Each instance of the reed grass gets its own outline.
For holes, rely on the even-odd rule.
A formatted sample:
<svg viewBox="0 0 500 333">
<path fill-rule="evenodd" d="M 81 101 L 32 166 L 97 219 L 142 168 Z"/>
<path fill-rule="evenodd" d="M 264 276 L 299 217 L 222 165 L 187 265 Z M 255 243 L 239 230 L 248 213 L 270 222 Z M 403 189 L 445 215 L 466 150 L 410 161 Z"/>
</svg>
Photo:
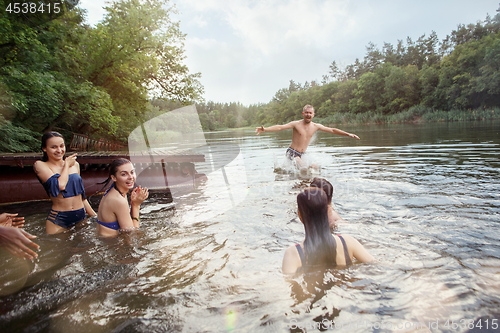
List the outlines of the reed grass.
<svg viewBox="0 0 500 333">
<path fill-rule="evenodd" d="M 388 123 L 433 122 L 464 121 L 471 121 L 495 119 L 500 118 L 500 108 L 468 110 L 453 110 L 447 111 L 437 110 L 421 105 L 417 105 L 405 111 L 390 115 L 386 115 L 372 111 L 360 114 L 346 113 L 338 113 L 322 118 L 315 117 L 315 121 L 324 125 L 339 124 L 381 124 Z"/>
</svg>

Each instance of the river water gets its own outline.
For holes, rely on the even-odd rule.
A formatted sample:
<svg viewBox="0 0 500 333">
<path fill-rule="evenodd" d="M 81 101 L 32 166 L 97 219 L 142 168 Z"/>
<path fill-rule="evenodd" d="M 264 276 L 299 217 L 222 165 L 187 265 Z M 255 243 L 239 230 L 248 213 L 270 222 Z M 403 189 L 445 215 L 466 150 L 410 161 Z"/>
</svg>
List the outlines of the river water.
<svg viewBox="0 0 500 333">
<path fill-rule="evenodd" d="M 500 121 L 342 127 L 360 136 L 360 141 L 319 132 L 307 150 L 310 160 L 321 166 L 320 175 L 334 185 L 333 205 L 346 222 L 339 226 L 338 233 L 350 234 L 359 240 L 378 261 L 371 264 L 355 264 L 345 269 L 333 269 L 289 277 L 281 274 L 281 262 L 285 248 L 304 239 L 304 230 L 297 216 L 296 195 L 309 184 L 309 175 L 274 171 L 284 160 L 284 153 L 291 140 L 291 131 L 268 133 L 257 136 L 251 130 L 205 133 L 207 162 L 197 165 L 197 170 L 208 175 L 206 180 L 191 188 L 173 191 L 175 207 L 159 194 L 142 205 L 140 231 L 109 240 L 95 237 L 95 221 L 89 220 L 79 228 L 57 236 L 45 236 L 44 223 L 50 204 L 39 202 L 1 208 L 21 212 L 26 218 L 25 230 L 36 235 L 41 248 L 38 259 L 33 264 L 0 252 L 0 332 L 151 332 L 155 331 L 212 332 L 312 332 L 316 331 L 381 332 L 412 331 L 453 332 L 498 331 L 500 316 Z"/>
</svg>

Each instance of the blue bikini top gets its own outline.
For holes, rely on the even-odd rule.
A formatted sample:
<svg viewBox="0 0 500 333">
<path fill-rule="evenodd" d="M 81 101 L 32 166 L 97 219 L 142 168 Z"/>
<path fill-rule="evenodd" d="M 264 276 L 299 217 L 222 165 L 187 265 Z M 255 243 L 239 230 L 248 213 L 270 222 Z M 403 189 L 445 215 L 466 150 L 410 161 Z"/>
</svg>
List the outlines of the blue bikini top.
<svg viewBox="0 0 500 333">
<path fill-rule="evenodd" d="M 119 230 L 120 228 L 118 221 L 110 222 L 103 222 L 97 219 L 97 223 L 105 227 L 115 230 Z M 107 195 L 108 193 L 113 187 L 121 194 L 121 192 L 116 188 L 116 184 L 115 184 L 109 188 L 108 189 L 104 194 L 103 197 Z"/>
<path fill-rule="evenodd" d="M 118 221 L 110 222 L 102 222 L 97 219 L 97 223 L 105 227 L 115 230 L 119 230 L 120 228 Z"/>
<path fill-rule="evenodd" d="M 49 178 L 45 183 L 41 183 L 49 196 L 57 197 L 61 192 L 64 198 L 74 197 L 78 195 L 82 195 L 84 200 L 86 198 L 83 183 L 81 176 L 77 173 L 73 173 L 68 176 L 68 180 L 65 189 L 61 191 L 59 188 L 59 180 L 60 174 L 56 173 Z"/>
</svg>

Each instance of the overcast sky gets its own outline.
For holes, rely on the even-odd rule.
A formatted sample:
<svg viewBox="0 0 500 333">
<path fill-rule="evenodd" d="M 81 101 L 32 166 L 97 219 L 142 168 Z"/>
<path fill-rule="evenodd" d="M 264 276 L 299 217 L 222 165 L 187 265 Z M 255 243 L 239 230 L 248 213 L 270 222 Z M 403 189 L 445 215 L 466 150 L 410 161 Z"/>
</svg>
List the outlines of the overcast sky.
<svg viewBox="0 0 500 333">
<path fill-rule="evenodd" d="M 209 0 L 171 0 L 180 13 L 173 18 L 180 21 L 181 31 L 187 34 L 185 42 L 186 64 L 192 72 L 202 72 L 201 82 L 205 88 L 204 100 L 219 102 L 240 102 L 245 105 L 269 102 L 279 89 L 288 87 L 290 79 L 300 83 L 322 80 L 322 76 L 328 73 L 330 64 L 335 60 L 341 68 L 354 62 L 356 58 L 363 59 L 368 43 L 372 42 L 381 50 L 384 42 L 395 45 L 399 39 L 406 41 L 407 36 L 414 40 L 435 30 L 440 41 L 460 24 L 476 23 L 485 19 L 487 14 L 495 16 L 500 0 L 424 0 L 414 1 L 392 0 Z M 90 0 L 81 0 L 79 6 L 88 10 L 88 23 L 94 24 L 102 20 L 104 1 Z"/>
</svg>

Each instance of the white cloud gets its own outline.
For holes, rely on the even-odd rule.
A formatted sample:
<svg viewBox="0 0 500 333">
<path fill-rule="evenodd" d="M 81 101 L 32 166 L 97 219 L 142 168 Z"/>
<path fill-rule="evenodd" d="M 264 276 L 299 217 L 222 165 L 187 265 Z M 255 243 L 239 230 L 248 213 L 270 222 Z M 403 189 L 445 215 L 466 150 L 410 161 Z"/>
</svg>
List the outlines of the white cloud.
<svg viewBox="0 0 500 333">
<path fill-rule="evenodd" d="M 290 79 L 302 83 L 313 80 L 319 80 L 326 74 L 332 61 L 344 66 L 364 57 L 368 43 L 373 42 L 381 49 L 384 41 L 395 44 L 399 38 L 406 42 L 407 35 L 415 39 L 424 34 L 429 35 L 434 29 L 441 40 L 461 23 L 474 23 L 485 18 L 487 13 L 494 14 L 498 6 L 498 0 L 486 0 L 475 2 L 460 0 L 423 0 L 418 2 L 387 0 L 206 0 L 172 0 L 171 4 L 175 3 L 180 13 L 172 18 L 179 20 L 181 31 L 187 34 L 185 45 L 187 59 L 185 61 L 191 72 L 202 72 L 201 81 L 205 88 L 205 99 L 222 102 L 239 101 L 245 104 L 268 102 L 279 89 L 287 87 Z M 89 18 L 92 22 L 91 8 L 98 8 L 103 5 L 103 1 L 82 0 L 89 12 Z M 102 18 L 103 10 L 92 9 Z"/>
<path fill-rule="evenodd" d="M 329 44 L 339 35 L 334 32 L 339 31 L 341 27 L 353 25 L 352 20 L 346 15 L 344 2 L 327 2 L 321 3 L 304 0 L 297 0 L 289 2 L 277 1 L 262 2 L 253 8 L 236 5 L 228 15 L 229 24 L 254 47 L 260 50 L 265 54 L 275 52 L 285 45 L 289 44 L 300 45 L 304 47 Z"/>
<path fill-rule="evenodd" d="M 87 23 L 91 25 L 95 25 L 100 21 L 102 20 L 104 15 L 106 12 L 103 7 L 105 6 L 105 2 L 103 1 L 87 0 L 80 0 L 78 6 L 87 10 Z"/>
<path fill-rule="evenodd" d="M 208 24 L 208 22 L 200 15 L 198 15 L 190 21 L 198 27 L 203 28 L 207 26 Z"/>
<path fill-rule="evenodd" d="M 223 24 L 225 36 L 198 38 L 190 37 L 189 31 L 186 42 L 187 64 L 191 70 L 202 72 L 202 83 L 205 87 L 206 98 L 218 101 L 241 101 L 246 104 L 269 101 L 277 90 L 287 86 L 290 79 L 301 82 L 321 79 L 321 75 L 326 73 L 333 56 L 328 50 L 344 38 L 345 30 L 356 30 L 355 20 L 348 15 L 348 1 L 326 2 L 314 2 L 303 0 L 296 0 L 291 2 L 279 1 L 263 1 L 250 3 L 246 1 L 218 2 L 209 2 L 197 7 L 198 1 L 192 0 L 187 3 L 197 13 L 204 10 L 204 17 L 213 17 L 208 23 L 208 28 Z"/>
<path fill-rule="evenodd" d="M 338 39 L 355 30 L 359 30 L 355 19 L 348 14 L 349 1 L 345 0 L 339 1 L 317 1 L 303 0 L 285 1 L 279 0 L 250 2 L 241 0 L 235 1 L 206 1 L 190 0 L 187 5 L 183 2 L 183 8 L 188 6 L 195 12 L 204 12 L 208 16 L 214 13 L 215 17 L 212 22 L 219 20 L 226 21 L 228 29 L 231 29 L 232 33 L 241 39 L 241 44 L 267 55 L 277 52 L 285 45 L 289 44 L 309 46 L 323 46 L 332 44 Z"/>
</svg>

